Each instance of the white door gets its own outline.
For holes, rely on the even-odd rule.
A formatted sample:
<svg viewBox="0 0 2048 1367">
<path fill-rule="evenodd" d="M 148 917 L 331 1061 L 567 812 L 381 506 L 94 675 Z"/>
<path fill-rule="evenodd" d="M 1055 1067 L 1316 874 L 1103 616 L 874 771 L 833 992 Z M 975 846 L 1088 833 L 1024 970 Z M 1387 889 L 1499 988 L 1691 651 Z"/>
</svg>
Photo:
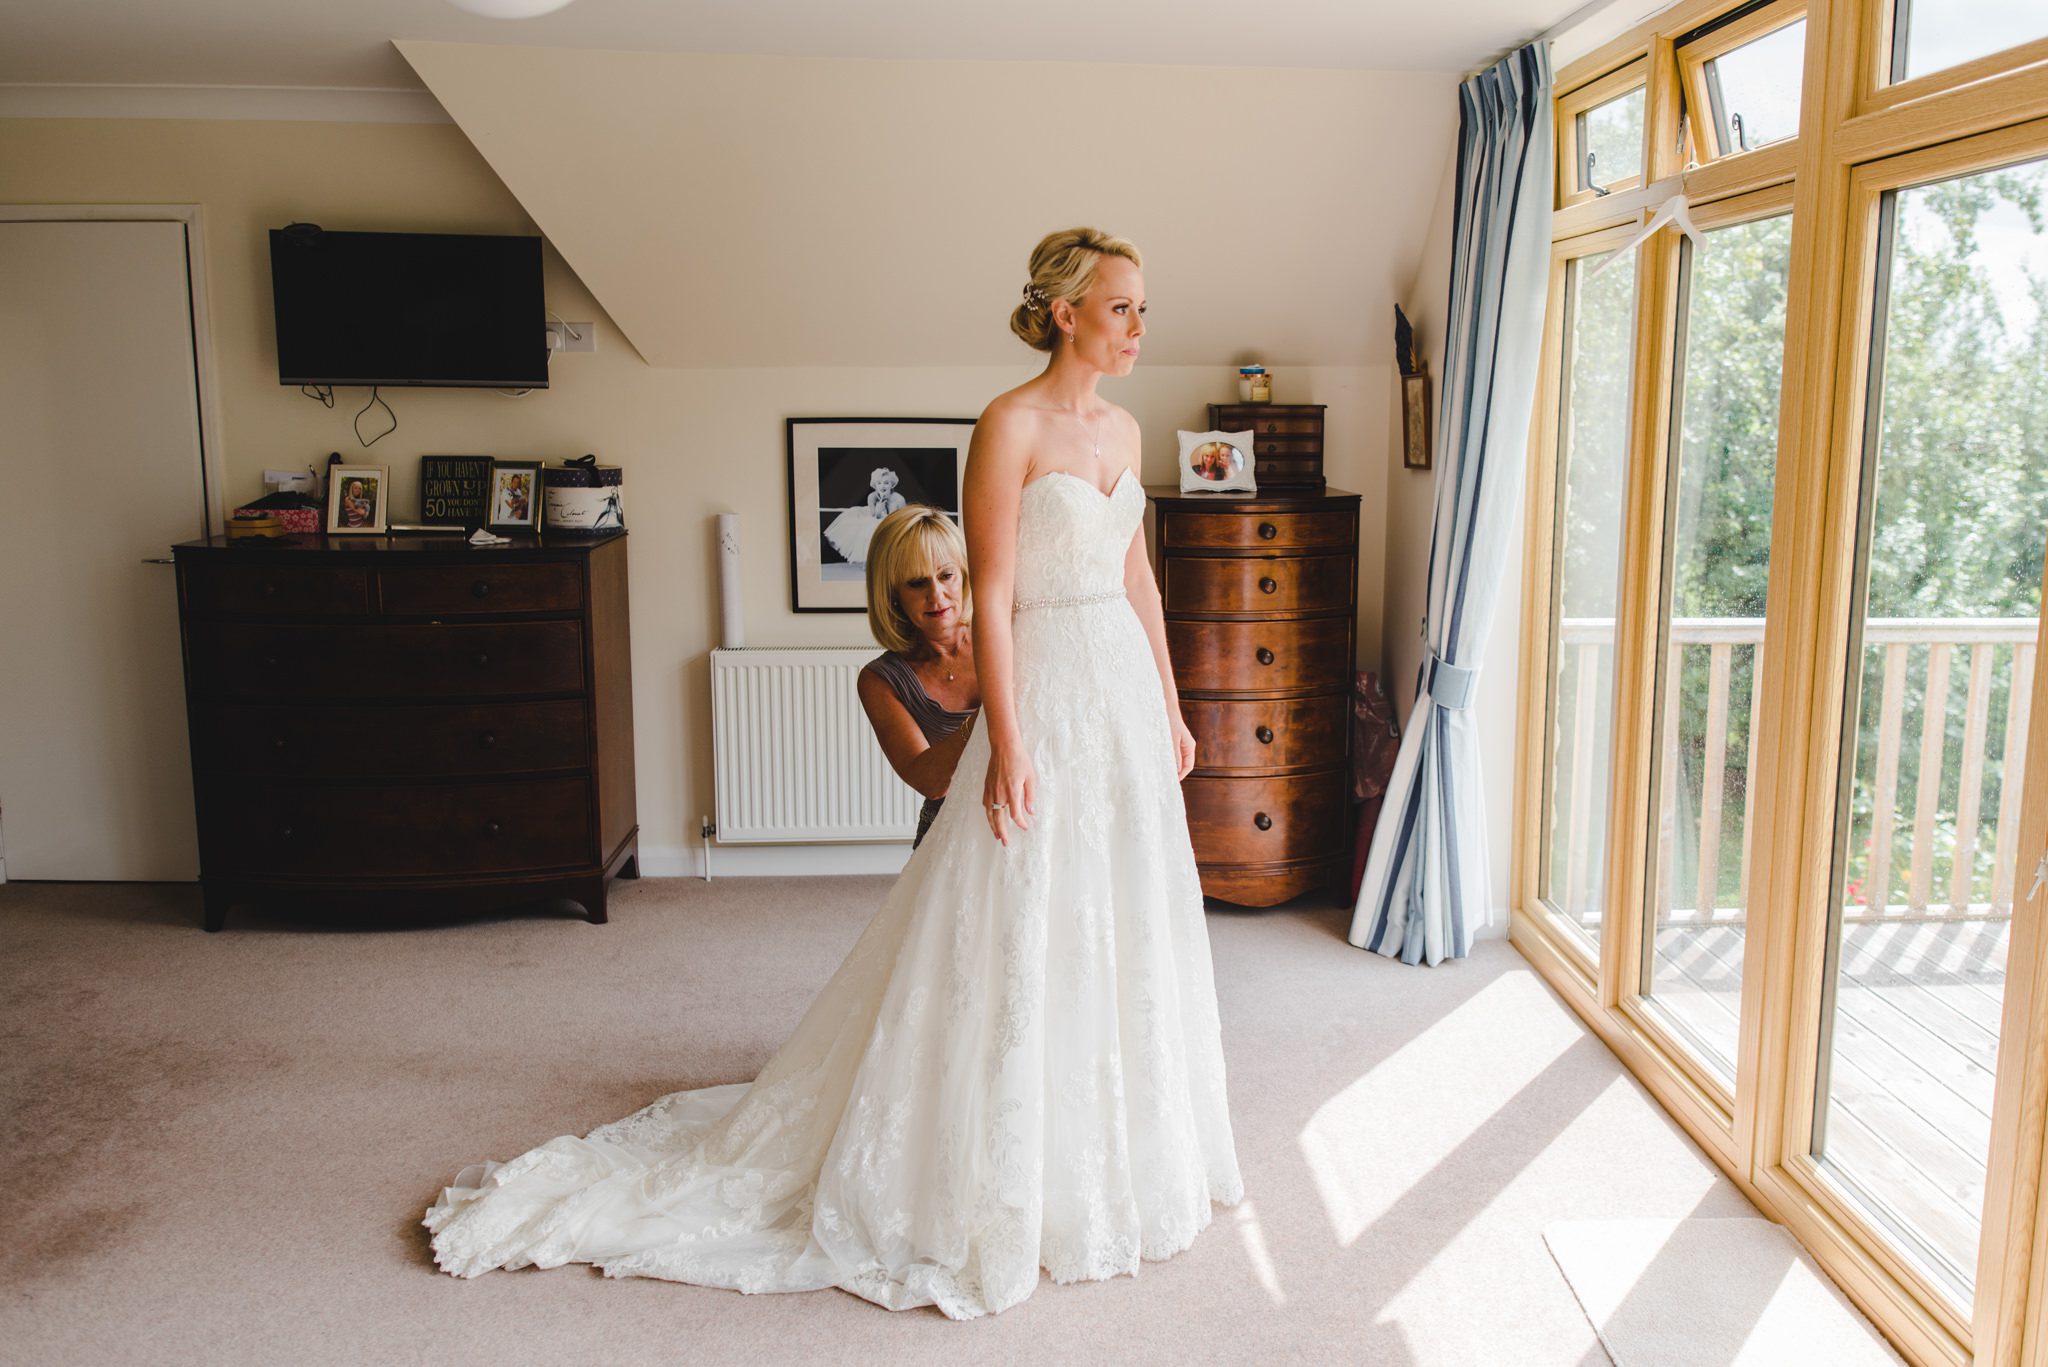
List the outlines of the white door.
<svg viewBox="0 0 2048 1367">
<path fill-rule="evenodd" d="M 174 572 L 162 559 L 173 543 L 204 535 L 207 525 L 184 224 L 173 222 L 36 222 L 0 222 L 0 854 L 7 879 L 191 880 L 198 871 Z"/>
</svg>

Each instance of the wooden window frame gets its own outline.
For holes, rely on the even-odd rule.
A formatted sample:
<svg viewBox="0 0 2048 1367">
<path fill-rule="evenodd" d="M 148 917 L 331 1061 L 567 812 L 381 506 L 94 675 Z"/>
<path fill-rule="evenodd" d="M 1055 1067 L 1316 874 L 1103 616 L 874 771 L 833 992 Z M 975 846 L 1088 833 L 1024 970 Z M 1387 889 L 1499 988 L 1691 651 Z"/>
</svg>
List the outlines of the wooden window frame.
<svg viewBox="0 0 2048 1367">
<path fill-rule="evenodd" d="M 1645 86 L 1645 181 L 1598 197 L 1558 177 L 1550 296 L 1530 450 L 1510 939 L 1723 1171 L 1765 1212 L 1786 1225 L 1911 1362 L 2048 1366 L 2048 941 L 2041 920 L 2047 898 L 2015 902 L 1974 1303 L 1964 1308 L 1919 1270 L 1808 1155 L 1832 855 L 1861 442 L 1862 368 L 1869 343 L 1876 205 L 1888 188 L 2048 154 L 2048 40 L 1889 86 L 1874 54 L 1889 51 L 1890 0 L 1803 0 L 1807 29 L 1798 137 L 1687 167 L 1676 137 L 1685 79 L 1674 41 L 1740 6 L 1741 0 L 1683 0 L 1559 72 L 1559 155 L 1576 177 L 1575 114 L 1642 80 Z M 1701 227 L 1764 217 L 1789 197 L 1793 214 L 1760 725 L 1741 1021 L 1734 1102 L 1641 998 L 1649 707 L 1654 672 L 1624 665 L 1617 646 L 1604 927 L 1597 960 L 1537 900 L 1551 647 L 1552 561 L 1562 376 L 1562 263 L 1628 241 L 1659 203 L 1684 192 Z M 1655 625 L 1670 403 L 1668 310 L 1676 307 L 1676 237 L 1668 231 L 1640 247 L 1624 539 L 1616 641 L 1639 641 Z M 2019 844 L 2023 869 L 2048 840 L 2048 722 L 2030 728 Z M 2048 666 L 2034 674 L 2034 715 L 2048 720 Z M 1787 10 L 1771 7 L 1768 28 L 1792 21 Z M 1655 661 L 1653 640 L 1629 652 Z"/>
<path fill-rule="evenodd" d="M 1592 81 L 1557 100 L 1555 134 L 1557 178 L 1557 202 L 1560 206 L 1607 198 L 1613 194 L 1635 189 L 1646 183 L 1651 154 L 1652 126 L 1647 62 L 1635 62 Z M 1579 185 L 1584 152 L 1578 137 L 1581 117 L 1638 89 L 1644 90 L 1645 106 L 1643 160 L 1644 171 L 1605 184 L 1604 191 Z"/>
<path fill-rule="evenodd" d="M 1704 1060 L 1676 1022 L 1656 1003 L 1647 943 L 1652 898 L 1650 853 L 1659 817 L 1658 745 L 1655 731 L 1657 674 L 1668 654 L 1664 616 L 1669 576 L 1673 457 L 1680 434 L 1676 397 L 1680 357 L 1677 344 L 1683 238 L 1669 227 L 1643 246 L 1664 257 L 1663 279 L 1671 295 L 1658 318 L 1668 339 L 1668 356 L 1654 382 L 1661 386 L 1662 431 L 1655 435 L 1657 501 L 1641 536 L 1646 614 L 1638 634 L 1642 642 L 1638 666 L 1645 674 L 1636 744 L 1640 822 L 1630 849 L 1643 876 L 1634 878 L 1635 900 L 1611 907 L 1611 918 L 1626 919 L 1630 927 L 1628 943 L 1617 948 L 1615 1007 L 1642 1033 L 1658 1041 L 1660 1055 L 1682 1074 L 1688 1091 L 1710 1100 L 1728 1152 L 1735 1152 L 1734 1128 L 1740 1080 L 1753 1074 L 1758 1035 L 1755 1013 L 1744 1013 L 1737 1035 L 1735 1085 Z M 1763 187 L 1702 206 L 1692 216 L 1702 232 L 1792 215 L 1795 193 L 1790 183 Z M 1746 926 L 1743 995 L 1761 990 L 1750 983 L 1762 970 L 1757 956 L 1748 951 Z M 1751 751 L 1758 751 L 1757 736 L 1751 736 Z"/>
<path fill-rule="evenodd" d="M 1673 45 L 1688 114 L 1687 129 L 1695 160 L 1703 166 L 1727 157 L 1755 155 L 1790 139 L 1782 139 L 1750 150 L 1721 148 L 1719 121 L 1714 117 L 1706 73 L 1707 64 L 1753 42 L 1803 20 L 1806 16 L 1805 0 L 1785 0 L 1743 15 L 1716 30 L 1682 46 Z"/>
</svg>

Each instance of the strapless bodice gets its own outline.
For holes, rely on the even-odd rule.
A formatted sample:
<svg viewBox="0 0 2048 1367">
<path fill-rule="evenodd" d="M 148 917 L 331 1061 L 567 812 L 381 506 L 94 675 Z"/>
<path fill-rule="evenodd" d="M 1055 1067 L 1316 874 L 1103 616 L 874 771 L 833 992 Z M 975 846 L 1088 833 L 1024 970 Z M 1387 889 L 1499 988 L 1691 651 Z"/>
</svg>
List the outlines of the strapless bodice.
<svg viewBox="0 0 2048 1367">
<path fill-rule="evenodd" d="M 1028 482 L 1021 492 L 1016 546 L 1015 599 L 1018 611 L 1053 601 L 1105 599 L 1122 594 L 1125 556 L 1143 513 L 1144 499 L 1137 477 L 1127 468 L 1106 496 L 1084 477 L 1057 470 Z"/>
</svg>

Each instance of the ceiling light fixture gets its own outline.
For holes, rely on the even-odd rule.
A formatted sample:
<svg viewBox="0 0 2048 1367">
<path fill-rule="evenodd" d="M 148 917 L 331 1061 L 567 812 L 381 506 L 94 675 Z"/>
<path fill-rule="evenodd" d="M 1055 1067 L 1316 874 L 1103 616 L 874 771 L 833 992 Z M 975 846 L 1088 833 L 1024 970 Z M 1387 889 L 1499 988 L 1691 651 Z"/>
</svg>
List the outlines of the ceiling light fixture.
<svg viewBox="0 0 2048 1367">
<path fill-rule="evenodd" d="M 550 13 L 566 6 L 572 0 L 448 0 L 456 7 L 481 16 L 499 19 L 522 19 L 536 17 Z"/>
</svg>

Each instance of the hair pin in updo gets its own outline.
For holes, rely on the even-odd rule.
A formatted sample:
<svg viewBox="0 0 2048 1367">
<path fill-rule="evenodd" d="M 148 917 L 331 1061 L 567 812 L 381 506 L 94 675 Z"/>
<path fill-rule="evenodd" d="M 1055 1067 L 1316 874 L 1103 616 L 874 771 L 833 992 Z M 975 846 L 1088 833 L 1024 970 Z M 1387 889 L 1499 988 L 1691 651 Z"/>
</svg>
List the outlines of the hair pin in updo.
<svg viewBox="0 0 2048 1367">
<path fill-rule="evenodd" d="M 1042 307 L 1046 304 L 1048 298 L 1044 290 L 1033 283 L 1027 283 L 1023 288 L 1023 296 L 1026 308 L 1031 309 Z"/>
</svg>

